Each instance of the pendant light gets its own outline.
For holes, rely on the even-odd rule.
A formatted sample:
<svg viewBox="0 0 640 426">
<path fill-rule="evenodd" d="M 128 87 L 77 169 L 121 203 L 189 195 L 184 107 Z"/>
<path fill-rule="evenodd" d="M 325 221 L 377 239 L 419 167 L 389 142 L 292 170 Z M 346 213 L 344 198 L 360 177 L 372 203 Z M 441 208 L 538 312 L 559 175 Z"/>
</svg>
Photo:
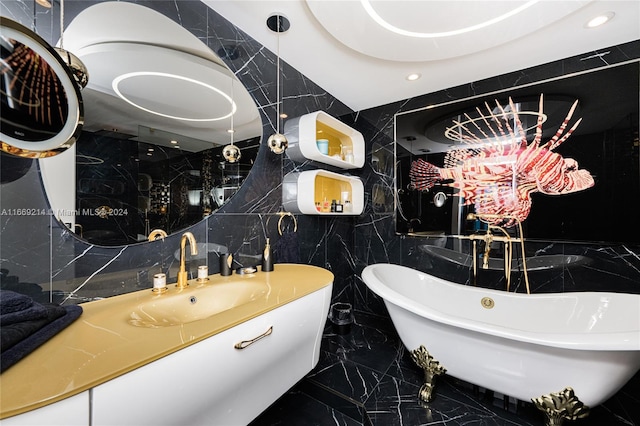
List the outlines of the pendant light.
<svg viewBox="0 0 640 426">
<path fill-rule="evenodd" d="M 277 109 L 276 126 L 276 133 L 270 136 L 267 141 L 270 150 L 276 154 L 282 154 L 288 146 L 288 142 L 285 136 L 280 133 L 280 119 L 286 117 L 286 115 L 280 113 L 280 105 L 282 100 L 280 93 L 280 34 L 287 31 L 290 26 L 289 20 L 285 17 L 279 14 L 274 14 L 267 19 L 267 25 L 270 30 L 277 33 L 277 61 L 276 84 L 276 105 Z"/>
<path fill-rule="evenodd" d="M 55 50 L 69 68 L 70 69 L 75 81 L 78 85 L 81 90 L 87 85 L 89 76 L 87 68 L 79 58 L 70 52 L 64 49 L 63 45 L 64 27 L 64 0 L 60 0 L 60 46 L 54 48 Z"/>
<path fill-rule="evenodd" d="M 230 163 L 234 163 L 238 161 L 241 157 L 240 148 L 234 145 L 234 119 L 235 109 L 234 96 L 233 83 L 234 78 L 232 76 L 231 81 L 231 104 L 232 110 L 230 116 L 230 121 L 231 125 L 228 131 L 230 135 L 230 144 L 224 147 L 222 154 L 226 161 Z"/>
<path fill-rule="evenodd" d="M 51 8 L 52 6 L 51 2 L 48 0 L 35 0 L 36 3 L 45 8 Z"/>
</svg>

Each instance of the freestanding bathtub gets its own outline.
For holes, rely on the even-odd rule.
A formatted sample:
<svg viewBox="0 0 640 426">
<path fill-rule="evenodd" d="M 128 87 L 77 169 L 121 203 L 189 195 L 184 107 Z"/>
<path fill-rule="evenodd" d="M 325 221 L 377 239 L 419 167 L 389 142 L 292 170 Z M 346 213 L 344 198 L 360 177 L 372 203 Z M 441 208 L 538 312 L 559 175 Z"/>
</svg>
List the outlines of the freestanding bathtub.
<svg viewBox="0 0 640 426">
<path fill-rule="evenodd" d="M 363 269 L 362 278 L 371 290 L 383 299 L 403 343 L 410 352 L 423 346 L 448 374 L 468 382 L 524 401 L 555 393 L 569 387 L 582 404 L 592 407 L 600 404 L 616 393 L 640 368 L 640 295 L 630 294 L 588 292 L 526 295 L 455 284 L 406 267 L 392 264 L 374 264 Z"/>
</svg>

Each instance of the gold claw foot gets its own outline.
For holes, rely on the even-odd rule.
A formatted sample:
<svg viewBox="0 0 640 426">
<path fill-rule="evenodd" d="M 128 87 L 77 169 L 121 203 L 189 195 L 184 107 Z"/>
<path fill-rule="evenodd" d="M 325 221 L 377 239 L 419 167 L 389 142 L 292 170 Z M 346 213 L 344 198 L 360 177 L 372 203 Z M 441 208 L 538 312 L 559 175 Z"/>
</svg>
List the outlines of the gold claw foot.
<svg viewBox="0 0 640 426">
<path fill-rule="evenodd" d="M 420 400 L 427 402 L 431 401 L 433 397 L 433 392 L 435 385 L 435 380 L 437 376 L 446 373 L 446 369 L 442 366 L 429 353 L 423 345 L 411 352 L 411 356 L 413 360 L 419 367 L 423 369 L 425 376 L 425 382 L 421 387 L 418 394 Z"/>
<path fill-rule="evenodd" d="M 567 387 L 559 392 L 543 395 L 537 398 L 533 398 L 532 401 L 537 408 L 545 413 L 546 417 L 546 426 L 561 426 L 565 420 L 576 420 L 582 418 L 587 417 L 589 413 L 589 407 L 583 404 L 575 395 L 574 391 L 571 387 Z"/>
</svg>

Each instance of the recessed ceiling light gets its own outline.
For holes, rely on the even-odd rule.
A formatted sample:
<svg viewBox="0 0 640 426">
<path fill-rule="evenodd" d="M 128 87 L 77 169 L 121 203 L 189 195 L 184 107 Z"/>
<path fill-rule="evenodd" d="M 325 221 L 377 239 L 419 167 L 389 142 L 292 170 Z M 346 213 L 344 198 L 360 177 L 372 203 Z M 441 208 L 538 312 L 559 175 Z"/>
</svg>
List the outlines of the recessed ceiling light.
<svg viewBox="0 0 640 426">
<path fill-rule="evenodd" d="M 236 131 L 233 129 L 229 129 L 228 128 L 227 133 L 233 133 Z"/>
<path fill-rule="evenodd" d="M 419 79 L 420 77 L 421 79 L 421 74 L 417 73 L 414 73 L 407 75 L 406 78 L 408 81 L 414 81 Z"/>
<path fill-rule="evenodd" d="M 171 140 L 170 143 L 172 144 L 176 144 L 179 142 L 175 140 Z"/>
<path fill-rule="evenodd" d="M 593 28 L 598 27 L 606 23 L 612 19 L 616 13 L 612 12 L 608 12 L 603 14 L 602 14 L 590 20 L 586 25 L 587 28 Z"/>
</svg>

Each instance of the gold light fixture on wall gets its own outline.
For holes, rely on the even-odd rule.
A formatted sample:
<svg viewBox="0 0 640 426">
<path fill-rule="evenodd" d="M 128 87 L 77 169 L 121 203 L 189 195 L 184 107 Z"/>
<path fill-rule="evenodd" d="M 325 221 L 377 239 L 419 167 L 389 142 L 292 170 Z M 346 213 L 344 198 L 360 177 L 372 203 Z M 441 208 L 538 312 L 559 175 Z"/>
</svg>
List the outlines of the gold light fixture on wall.
<svg viewBox="0 0 640 426">
<path fill-rule="evenodd" d="M 270 136 L 267 141 L 270 150 L 276 154 L 282 154 L 288 148 L 288 142 L 286 137 L 280 133 L 280 123 L 281 119 L 286 118 L 286 114 L 281 114 L 280 107 L 282 100 L 280 92 L 280 34 L 286 32 L 290 27 L 290 22 L 286 17 L 280 14 L 272 14 L 267 20 L 267 25 L 270 30 L 277 33 L 277 53 L 276 86 L 276 107 L 277 111 L 276 124 L 276 133 Z"/>
</svg>

